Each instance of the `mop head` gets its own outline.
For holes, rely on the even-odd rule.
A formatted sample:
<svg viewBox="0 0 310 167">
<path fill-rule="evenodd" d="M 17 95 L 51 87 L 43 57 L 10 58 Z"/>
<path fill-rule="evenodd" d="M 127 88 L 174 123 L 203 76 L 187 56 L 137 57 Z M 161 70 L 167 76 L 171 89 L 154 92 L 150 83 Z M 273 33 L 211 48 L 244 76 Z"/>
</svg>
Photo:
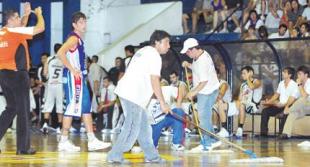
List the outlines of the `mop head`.
<svg viewBox="0 0 310 167">
<path fill-rule="evenodd" d="M 264 157 L 260 158 L 256 158 L 240 159 L 230 160 L 230 163 L 262 163 L 269 164 L 273 163 L 271 164 L 278 163 L 282 163 L 285 161 L 281 158 L 277 157 Z"/>
<path fill-rule="evenodd" d="M 305 141 L 303 142 L 298 144 L 299 147 L 305 147 L 310 148 L 310 142 L 309 141 Z"/>
</svg>

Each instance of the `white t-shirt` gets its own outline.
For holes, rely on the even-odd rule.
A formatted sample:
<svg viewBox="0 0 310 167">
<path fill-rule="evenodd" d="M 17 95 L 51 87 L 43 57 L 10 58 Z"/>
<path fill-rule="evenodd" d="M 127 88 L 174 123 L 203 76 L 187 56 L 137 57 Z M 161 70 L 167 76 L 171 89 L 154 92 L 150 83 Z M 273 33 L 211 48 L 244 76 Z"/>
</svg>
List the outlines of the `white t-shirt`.
<svg viewBox="0 0 310 167">
<path fill-rule="evenodd" d="M 279 28 L 281 18 L 283 14 L 283 11 L 279 10 L 277 10 L 277 13 L 279 17 L 277 19 L 270 11 L 268 14 L 265 21 L 265 24 L 267 28 L 271 28 L 275 29 Z"/>
<path fill-rule="evenodd" d="M 287 38 L 290 36 L 286 33 L 282 36 L 281 37 L 277 31 L 276 33 L 274 33 L 270 35 L 269 35 L 268 39 L 276 39 L 283 38 Z"/>
<path fill-rule="evenodd" d="M 258 30 L 259 28 L 260 27 L 264 25 L 264 22 L 263 21 L 259 19 L 259 21 L 258 19 L 255 25 L 255 29 Z M 245 29 L 248 30 L 248 27 L 249 29 L 251 23 L 250 22 L 249 20 L 245 26 Z"/>
<path fill-rule="evenodd" d="M 63 68 L 63 64 L 60 59 L 55 56 L 51 56 L 53 57 L 48 57 L 47 61 L 48 63 L 48 73 L 47 77 L 48 81 L 48 84 L 62 84 Z"/>
<path fill-rule="evenodd" d="M 151 124 L 155 124 L 159 122 L 165 118 L 166 114 L 162 112 L 159 101 L 156 99 L 151 99 L 151 101 L 147 109 L 148 111 L 147 110 L 148 115 L 148 119 Z M 177 88 L 173 86 L 163 86 L 162 89 L 163 94 L 165 101 L 168 105 L 172 105 L 172 98 L 176 98 L 178 93 L 178 88 Z"/>
<path fill-rule="evenodd" d="M 102 102 L 106 101 L 105 100 L 106 97 L 109 102 L 114 101 L 116 100 L 116 96 L 114 92 L 115 88 L 115 87 L 112 83 L 107 87 L 109 88 L 102 88 L 100 92 L 100 101 Z M 106 94 L 107 92 L 107 96 Z"/>
<path fill-rule="evenodd" d="M 227 103 L 230 102 L 231 102 L 232 98 L 232 94 L 230 86 L 228 85 L 227 81 L 223 80 L 220 79 L 220 85 L 225 84 L 227 84 L 228 86 L 228 87 L 223 97 L 223 101 Z"/>
<path fill-rule="evenodd" d="M 289 99 L 290 96 L 294 97 L 296 100 L 300 95 L 297 83 L 295 81 L 291 80 L 290 79 L 289 83 L 287 87 L 285 87 L 284 80 L 282 80 L 279 84 L 277 91 L 277 93 L 281 94 L 280 95 L 280 99 L 279 97 L 280 104 L 286 104 L 288 99 Z"/>
<path fill-rule="evenodd" d="M 308 7 L 304 9 L 302 16 L 306 18 L 308 22 L 309 20 L 310 22 L 310 7 Z"/>
<path fill-rule="evenodd" d="M 207 95 L 218 89 L 220 85 L 215 69 L 214 64 L 210 55 L 205 51 L 204 51 L 202 55 L 199 56 L 197 60 L 194 60 L 192 64 L 193 82 L 194 87 L 199 86 L 197 85 L 201 82 L 207 81 L 206 85 L 205 86 L 202 90 L 199 91 L 199 94 L 203 94 Z"/>
<path fill-rule="evenodd" d="M 146 108 L 147 104 L 148 104 L 153 93 L 151 82 L 151 75 L 160 76 L 161 72 L 162 60 L 157 50 L 153 47 L 149 46 L 145 46 L 136 52 L 131 61 L 124 75 L 120 80 L 115 90 L 115 92 L 118 96 L 138 105 L 142 107 L 142 108 Z"/>
<path fill-rule="evenodd" d="M 308 95 L 308 99 L 310 100 L 310 79 L 308 78 L 304 86 L 305 91 Z"/>
</svg>

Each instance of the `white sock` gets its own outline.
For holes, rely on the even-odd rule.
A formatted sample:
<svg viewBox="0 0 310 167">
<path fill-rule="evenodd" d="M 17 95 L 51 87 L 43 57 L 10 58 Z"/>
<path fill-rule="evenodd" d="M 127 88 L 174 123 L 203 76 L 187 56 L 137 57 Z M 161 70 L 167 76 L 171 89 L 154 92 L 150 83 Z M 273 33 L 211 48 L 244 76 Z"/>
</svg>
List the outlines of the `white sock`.
<svg viewBox="0 0 310 167">
<path fill-rule="evenodd" d="M 95 138 L 95 136 L 93 132 L 89 133 L 87 133 L 88 141 L 93 141 Z"/>
<path fill-rule="evenodd" d="M 60 142 L 66 142 L 68 140 L 68 136 L 61 135 L 60 140 Z"/>
</svg>

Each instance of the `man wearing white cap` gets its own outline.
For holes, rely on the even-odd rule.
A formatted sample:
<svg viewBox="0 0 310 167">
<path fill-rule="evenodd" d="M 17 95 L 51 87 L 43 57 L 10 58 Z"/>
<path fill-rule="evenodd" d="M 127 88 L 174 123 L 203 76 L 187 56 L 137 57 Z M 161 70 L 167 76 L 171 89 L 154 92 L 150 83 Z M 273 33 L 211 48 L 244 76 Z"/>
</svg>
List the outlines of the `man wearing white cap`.
<svg viewBox="0 0 310 167">
<path fill-rule="evenodd" d="M 185 60 L 182 64 L 182 66 L 192 69 L 193 81 L 193 88 L 187 95 L 188 98 L 191 99 L 197 95 L 197 105 L 198 115 L 201 127 L 208 130 L 208 131 L 213 132 L 212 121 L 212 107 L 216 101 L 218 94 L 218 90 L 220 85 L 211 56 L 204 50 L 200 47 L 197 40 L 193 38 L 189 38 L 184 41 L 183 50 L 182 48 L 181 53 L 186 55 L 193 59 L 193 63 L 191 64 Z M 210 150 L 221 145 L 220 141 L 216 142 L 214 139 L 207 135 L 203 135 L 200 145 L 192 149 L 191 152 L 201 152 Z"/>
</svg>

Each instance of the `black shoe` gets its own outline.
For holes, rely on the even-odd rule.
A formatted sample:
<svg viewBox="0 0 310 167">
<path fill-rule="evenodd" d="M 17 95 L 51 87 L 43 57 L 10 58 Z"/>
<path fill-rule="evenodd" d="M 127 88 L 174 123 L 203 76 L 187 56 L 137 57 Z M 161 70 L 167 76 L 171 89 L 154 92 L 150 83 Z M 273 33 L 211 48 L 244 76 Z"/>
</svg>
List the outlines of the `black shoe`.
<svg viewBox="0 0 310 167">
<path fill-rule="evenodd" d="M 36 154 L 36 150 L 35 150 L 32 148 L 31 148 L 26 151 L 19 150 L 15 153 L 18 155 L 32 155 Z"/>
<path fill-rule="evenodd" d="M 278 139 L 284 140 L 289 139 L 288 135 L 286 134 L 280 134 L 278 137 Z"/>
</svg>

